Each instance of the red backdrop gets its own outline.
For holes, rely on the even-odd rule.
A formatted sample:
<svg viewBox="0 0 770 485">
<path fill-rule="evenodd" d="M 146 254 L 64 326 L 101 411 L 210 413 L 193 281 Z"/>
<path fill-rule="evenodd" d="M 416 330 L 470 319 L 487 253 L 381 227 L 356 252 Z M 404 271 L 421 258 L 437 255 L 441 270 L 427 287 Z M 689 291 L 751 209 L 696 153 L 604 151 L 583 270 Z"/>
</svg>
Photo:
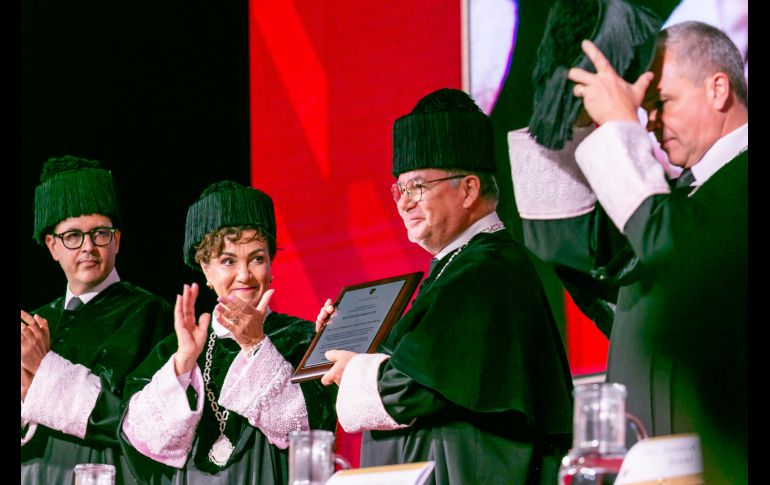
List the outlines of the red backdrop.
<svg viewBox="0 0 770 485">
<path fill-rule="evenodd" d="M 405 231 L 390 194 L 393 120 L 410 111 L 419 98 L 440 87 L 461 88 L 461 0 L 422 0 L 418 2 L 330 1 L 301 0 L 270 2 L 250 1 L 250 70 L 252 184 L 270 193 L 276 205 L 279 251 L 272 272 L 276 291 L 270 306 L 276 310 L 313 320 L 326 297 L 333 298 L 342 286 L 428 268 L 429 254 L 406 240 Z M 357 466 L 359 437 L 340 433 L 339 451 Z M 607 352 L 586 359 L 570 351 L 571 362 L 581 368 L 600 369 Z M 584 328 L 578 348 L 591 347 L 591 325 L 570 324 L 569 347 L 575 345 L 573 328 Z"/>
<path fill-rule="evenodd" d="M 273 196 L 277 212 L 279 252 L 273 269 L 275 294 L 270 307 L 313 320 L 325 298 L 333 298 L 343 285 L 425 269 L 430 255 L 408 242 L 390 193 L 391 139 L 392 123 L 397 117 L 409 112 L 419 98 L 440 87 L 461 88 L 461 18 L 459 1 L 423 0 L 406 4 L 400 2 L 295 0 L 294 2 L 250 2 L 250 46 L 252 183 Z M 341 436 L 339 442 L 340 452 L 358 465 L 358 437 Z"/>
<path fill-rule="evenodd" d="M 342 285 L 414 271 L 427 266 L 429 257 L 424 251 L 408 242 L 390 193 L 391 133 L 394 118 L 409 112 L 419 98 L 440 87 L 461 88 L 460 1 L 437 0 L 410 2 L 408 13 L 396 2 L 298 1 L 290 2 L 251 2 L 250 31 L 252 183 L 273 196 L 277 211 L 279 251 L 273 270 L 275 295 L 271 306 L 313 320 L 325 297 L 334 297 Z"/>
</svg>

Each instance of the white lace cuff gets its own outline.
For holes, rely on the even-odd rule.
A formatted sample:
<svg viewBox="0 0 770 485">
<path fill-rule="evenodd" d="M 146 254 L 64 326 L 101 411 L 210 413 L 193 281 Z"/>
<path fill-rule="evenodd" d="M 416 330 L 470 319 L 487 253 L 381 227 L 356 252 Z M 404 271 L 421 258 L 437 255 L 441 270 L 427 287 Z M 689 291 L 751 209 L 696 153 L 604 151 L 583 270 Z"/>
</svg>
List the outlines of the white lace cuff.
<svg viewBox="0 0 770 485">
<path fill-rule="evenodd" d="M 22 421 L 35 422 L 53 429 L 81 438 L 85 437 L 89 417 L 94 408 L 101 389 L 100 379 L 84 366 L 70 362 L 52 351 L 49 351 L 43 359 L 37 372 L 29 388 L 21 410 Z"/>
<path fill-rule="evenodd" d="M 26 443 L 30 441 L 34 434 L 37 428 L 37 423 L 31 422 L 29 420 L 22 417 L 21 420 L 21 446 L 25 445 Z M 24 401 L 21 401 L 21 406 L 23 410 Z"/>
<path fill-rule="evenodd" d="M 259 349 L 252 357 L 248 358 L 242 353 L 238 354 L 227 373 L 218 402 L 222 406 L 247 418 L 250 424 L 260 429 L 271 443 L 282 449 L 289 448 L 289 432 L 309 429 L 308 417 L 304 398 L 299 384 L 289 382 L 294 370 L 266 336 Z"/>
<path fill-rule="evenodd" d="M 646 198 L 653 195 L 669 193 L 670 189 L 664 175 L 664 170 L 653 154 L 653 146 L 644 127 L 637 123 L 628 121 L 610 121 L 600 127 L 584 140 L 577 149 L 575 154 L 577 162 L 589 182 L 602 206 L 619 230 L 623 232 L 625 224 Z"/>
<path fill-rule="evenodd" d="M 368 430 L 390 430 L 404 428 L 409 426 L 397 423 L 386 411 L 378 390 L 378 373 L 380 364 L 391 357 L 385 354 L 358 354 L 351 359 L 346 366 L 340 384 L 336 404 L 338 419 L 343 429 L 349 433 L 353 433 Z"/>
<path fill-rule="evenodd" d="M 197 394 L 196 410 L 191 410 L 185 390 L 180 383 L 176 375 L 172 356 L 166 364 L 156 372 L 151 381 L 131 398 L 122 426 L 123 431 L 131 444 L 136 450 L 154 460 L 176 468 L 183 467 L 191 450 L 197 426 L 202 414 L 204 395 L 202 388 L 202 376 L 197 364 L 190 382 Z"/>
<path fill-rule="evenodd" d="M 518 212 L 523 219 L 536 220 L 548 220 L 574 217 L 588 213 L 594 209 L 596 198 L 574 159 L 575 147 L 590 133 L 593 127 L 573 130 L 573 140 L 567 142 L 562 150 L 551 150 L 536 143 L 526 128 L 509 132 L 508 137 L 509 154 L 514 194 Z"/>
<path fill-rule="evenodd" d="M 26 432 L 22 429 L 21 446 L 25 445 L 25 444 L 31 440 L 34 435 L 37 428 L 37 423 L 25 423 L 25 426 L 27 426 Z"/>
</svg>

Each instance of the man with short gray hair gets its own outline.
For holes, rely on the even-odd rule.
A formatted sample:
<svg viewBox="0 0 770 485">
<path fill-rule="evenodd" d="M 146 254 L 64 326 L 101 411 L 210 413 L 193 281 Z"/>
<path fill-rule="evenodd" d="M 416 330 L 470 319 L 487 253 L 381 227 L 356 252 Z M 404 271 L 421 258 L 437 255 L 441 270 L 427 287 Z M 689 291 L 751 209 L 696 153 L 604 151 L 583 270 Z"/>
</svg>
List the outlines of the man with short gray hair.
<svg viewBox="0 0 770 485">
<path fill-rule="evenodd" d="M 694 21 L 670 26 L 659 35 L 652 69 L 631 82 L 622 79 L 595 44 L 585 39 L 581 47 L 597 72 L 574 68 L 569 71 L 572 93 L 583 100 L 583 108 L 599 127 L 575 142 L 574 155 L 545 156 L 554 162 L 537 170 L 520 156 L 527 142 L 509 135 L 512 167 L 519 180 L 515 181 L 517 205 L 524 220 L 527 246 L 544 259 L 585 273 L 598 284 L 612 281 L 618 286 L 611 331 L 607 380 L 628 386 L 628 411 L 640 417 L 653 435 L 695 432 L 700 433 L 707 483 L 746 483 L 747 464 L 748 198 L 748 102 L 741 55 L 726 35 L 716 28 Z M 588 195 L 569 207 L 570 195 L 552 200 L 552 206 L 561 206 L 561 214 L 537 216 L 528 204 L 532 188 L 564 182 L 567 173 L 575 194 Z M 648 130 L 656 136 L 670 163 L 684 170 L 677 180 L 666 180 L 661 164 L 655 157 Z M 610 244 L 599 218 L 604 212 L 619 239 Z M 639 123 L 637 112 L 640 106 L 648 112 L 647 130 Z"/>
<path fill-rule="evenodd" d="M 435 464 L 430 484 L 555 484 L 558 464 L 570 444 L 571 417 L 571 380 L 563 345 L 537 274 L 523 246 L 511 237 L 496 212 L 498 194 L 494 175 L 496 171 L 491 121 L 465 92 L 454 89 L 440 89 L 422 98 L 410 113 L 396 120 L 393 131 L 392 195 L 410 240 L 434 256 L 430 272 L 408 312 L 396 323 L 375 354 L 356 354 L 335 349 L 325 354 L 335 364 L 322 378 L 323 384 L 338 383 L 337 413 L 342 427 L 349 432 L 364 431 L 361 458 L 362 467 L 432 460 Z M 323 308 L 316 324 L 321 325 L 334 308 Z"/>
</svg>

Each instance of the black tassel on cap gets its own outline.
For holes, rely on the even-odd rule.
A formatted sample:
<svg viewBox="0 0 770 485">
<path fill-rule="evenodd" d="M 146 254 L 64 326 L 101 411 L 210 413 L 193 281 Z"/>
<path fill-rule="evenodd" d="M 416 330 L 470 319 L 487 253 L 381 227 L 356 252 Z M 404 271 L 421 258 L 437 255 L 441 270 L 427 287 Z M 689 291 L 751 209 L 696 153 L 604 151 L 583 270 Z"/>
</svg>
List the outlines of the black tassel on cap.
<svg viewBox="0 0 770 485">
<path fill-rule="evenodd" d="M 535 90 L 533 98 L 533 113 L 529 123 L 529 131 L 538 143 L 550 149 L 561 149 L 566 141 L 572 139 L 572 127 L 579 115 L 583 101 L 572 94 L 573 83 L 567 79 L 567 73 L 571 67 L 578 67 L 594 73 L 593 63 L 583 53 L 580 45 L 582 40 L 590 39 L 607 58 L 616 71 L 628 82 L 633 82 L 650 67 L 654 55 L 656 40 L 662 25 L 661 20 L 649 9 L 621 0 L 557 0 L 549 13 L 544 34 L 538 49 L 537 59 L 532 77 Z"/>
</svg>

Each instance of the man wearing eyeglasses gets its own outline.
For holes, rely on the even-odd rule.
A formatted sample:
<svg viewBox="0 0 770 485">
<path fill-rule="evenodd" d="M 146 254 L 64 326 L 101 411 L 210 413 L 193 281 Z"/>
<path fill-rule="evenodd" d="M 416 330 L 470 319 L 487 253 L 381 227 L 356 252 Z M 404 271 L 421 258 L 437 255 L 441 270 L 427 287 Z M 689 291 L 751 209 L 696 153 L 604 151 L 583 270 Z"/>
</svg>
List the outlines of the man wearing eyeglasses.
<svg viewBox="0 0 770 485">
<path fill-rule="evenodd" d="M 21 422 L 22 426 L 21 483 L 70 483 L 74 465 L 81 463 L 102 463 L 115 465 L 117 469 L 116 483 L 134 483 L 127 468 L 121 466 L 116 430 L 121 411 L 119 404 L 125 377 L 171 329 L 172 315 L 169 305 L 163 299 L 120 279 L 114 266 L 121 239 L 119 209 L 111 173 L 103 169 L 97 161 L 67 156 L 48 160 L 44 166 L 40 185 L 36 188 L 34 238 L 48 249 L 53 259 L 61 265 L 67 280 L 66 295 L 30 313 L 21 310 Z"/>
<path fill-rule="evenodd" d="M 513 240 L 496 213 L 498 193 L 491 121 L 463 91 L 443 89 L 424 97 L 411 113 L 396 120 L 393 135 L 394 145 L 392 194 L 410 239 L 434 256 L 432 268 L 409 311 L 396 324 L 375 354 L 356 354 L 336 349 L 325 354 L 335 364 L 322 378 L 323 384 L 339 384 L 337 407 L 339 422 L 347 432 L 363 431 L 361 466 L 386 465 L 430 460 L 436 462 L 430 484 L 506 484 L 555 483 L 558 463 L 568 447 L 571 428 L 571 381 L 562 343 L 538 276 L 522 246 Z M 329 300 L 318 316 L 317 325 L 323 324 L 333 310 Z"/>
</svg>

